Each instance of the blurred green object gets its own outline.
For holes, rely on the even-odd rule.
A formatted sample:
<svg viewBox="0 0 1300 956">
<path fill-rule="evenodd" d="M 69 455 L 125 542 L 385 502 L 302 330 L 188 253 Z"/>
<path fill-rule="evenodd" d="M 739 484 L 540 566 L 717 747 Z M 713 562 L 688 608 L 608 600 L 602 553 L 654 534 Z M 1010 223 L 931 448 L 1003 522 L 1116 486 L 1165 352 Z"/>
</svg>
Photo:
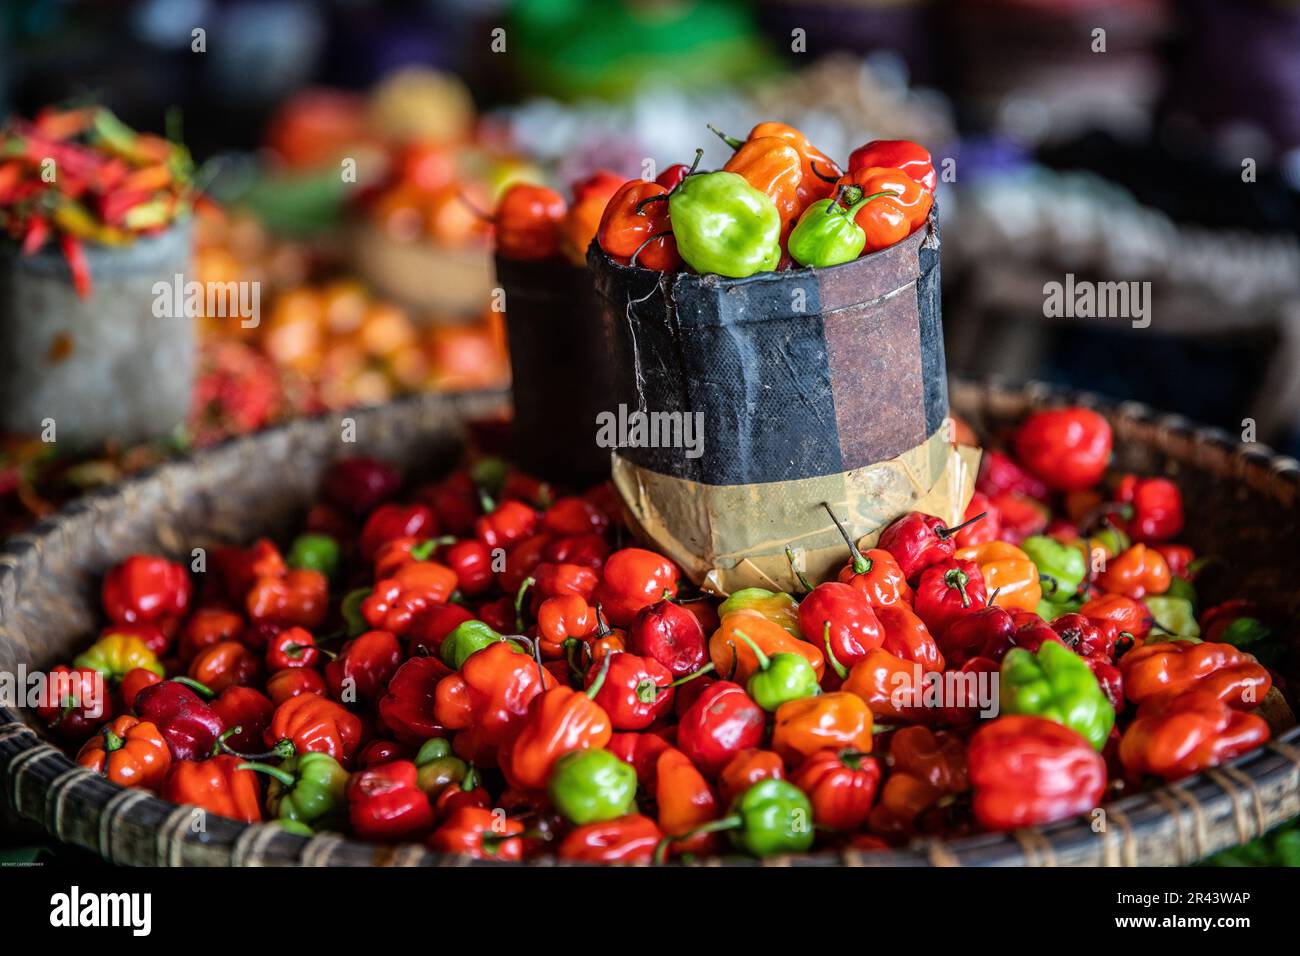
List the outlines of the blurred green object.
<svg viewBox="0 0 1300 956">
<path fill-rule="evenodd" d="M 1245 845 L 1224 850 L 1206 859 L 1201 865 L 1220 867 L 1300 867 L 1300 816 L 1272 831 L 1259 839 Z"/>
<path fill-rule="evenodd" d="M 512 27 L 505 38 L 508 52 L 518 57 L 522 81 L 529 93 L 544 93 L 567 99 L 592 96 L 614 99 L 627 97 L 650 83 L 704 88 L 760 76 L 777 69 L 777 62 L 756 31 L 748 5 L 731 0 L 515 0 Z"/>
</svg>

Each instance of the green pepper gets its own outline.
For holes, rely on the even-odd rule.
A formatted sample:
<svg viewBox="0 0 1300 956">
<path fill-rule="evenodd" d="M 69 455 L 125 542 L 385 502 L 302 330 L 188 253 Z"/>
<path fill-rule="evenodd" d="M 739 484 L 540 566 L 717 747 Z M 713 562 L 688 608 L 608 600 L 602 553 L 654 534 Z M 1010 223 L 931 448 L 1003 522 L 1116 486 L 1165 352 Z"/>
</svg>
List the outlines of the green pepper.
<svg viewBox="0 0 1300 956">
<path fill-rule="evenodd" d="M 668 202 L 673 234 L 681 257 L 697 272 L 738 278 L 776 269 L 781 259 L 781 216 L 772 200 L 738 174 L 720 171 L 687 176 L 670 194 Z"/>
<path fill-rule="evenodd" d="M 343 598 L 340 605 L 340 613 L 344 620 L 348 636 L 355 637 L 370 629 L 361 611 L 362 602 L 372 593 L 372 588 L 357 588 L 347 593 Z"/>
<path fill-rule="evenodd" d="M 1287 648 L 1275 631 L 1259 619 L 1247 616 L 1234 619 L 1220 634 L 1218 640 L 1232 645 L 1253 656 L 1266 667 L 1275 668 L 1285 659 Z"/>
<path fill-rule="evenodd" d="M 450 756 L 453 752 L 449 740 L 441 737 L 433 737 L 422 744 L 413 761 L 418 767 L 430 762 Z"/>
<path fill-rule="evenodd" d="M 340 558 L 338 544 L 332 537 L 322 534 L 304 534 L 295 539 L 291 547 L 287 562 L 290 567 L 317 571 L 329 577 L 334 577 L 338 570 Z"/>
<path fill-rule="evenodd" d="M 637 786 L 636 770 L 604 748 L 571 751 L 556 760 L 550 775 L 547 787 L 551 802 L 557 811 L 572 823 L 580 825 L 611 820 L 632 812 Z"/>
<path fill-rule="evenodd" d="M 1044 535 L 1031 535 L 1022 541 L 1020 547 L 1030 558 L 1037 568 L 1044 599 L 1056 604 L 1063 604 L 1072 598 L 1087 575 L 1087 563 L 1084 555 L 1080 549 Z"/>
<path fill-rule="evenodd" d="M 417 766 L 417 787 L 431 798 L 436 797 L 448 786 L 470 784 L 466 789 L 472 789 L 477 782 L 473 769 L 470 764 L 453 754 L 449 741 L 443 738 L 431 738 L 422 745 L 414 760 Z"/>
<path fill-rule="evenodd" d="M 1043 643 L 1036 654 L 1019 647 L 1007 651 L 1001 667 L 1000 706 L 1003 714 L 1038 716 L 1058 722 L 1082 735 L 1099 751 L 1103 748 L 1115 721 L 1114 710 L 1085 660 L 1060 643 L 1050 641 Z"/>
<path fill-rule="evenodd" d="M 1043 597 L 1038 603 L 1035 609 L 1035 613 L 1046 622 L 1050 623 L 1061 616 L 1078 612 L 1084 603 L 1076 598 L 1062 603 L 1054 603 Z"/>
<path fill-rule="evenodd" d="M 455 670 L 459 670 L 471 655 L 498 641 L 505 641 L 505 637 L 480 620 L 470 620 L 462 623 L 450 632 L 443 641 L 439 650 L 440 656 L 445 664 Z"/>
<path fill-rule="evenodd" d="M 826 267 L 856 260 L 865 248 L 866 234 L 855 220 L 858 211 L 870 201 L 881 196 L 895 196 L 894 192 L 882 192 L 858 199 L 849 198 L 850 205 L 847 209 L 839 203 L 839 196 L 819 200 L 809 205 L 790 234 L 787 245 L 791 257 L 802 265 L 812 267 Z M 861 196 L 861 188 L 854 187 L 854 195 Z"/>
<path fill-rule="evenodd" d="M 735 611 L 748 610 L 753 611 L 784 629 L 794 637 L 802 640 L 802 634 L 799 626 L 798 605 L 794 597 L 786 592 L 775 592 L 755 586 L 735 591 L 718 607 L 719 619 Z"/>
<path fill-rule="evenodd" d="M 1143 602 L 1153 616 L 1152 632 L 1147 639 L 1148 643 L 1157 642 L 1167 639 L 1194 640 L 1199 641 L 1200 629 L 1191 603 L 1187 598 L 1165 595 L 1146 597 Z"/>
<path fill-rule="evenodd" d="M 475 486 L 490 495 L 498 495 L 509 474 L 510 466 L 503 458 L 487 456 L 478 459 L 470 467 L 470 476 Z"/>
<path fill-rule="evenodd" d="M 309 826 L 299 821 L 284 819 L 278 819 L 271 822 L 283 830 L 290 833 L 306 837 L 311 837 L 315 835 L 315 831 Z"/>
<path fill-rule="evenodd" d="M 1191 581 L 1183 577 L 1173 576 L 1168 590 L 1161 596 L 1168 597 L 1178 597 L 1187 600 L 1194 611 L 1197 605 L 1198 597 L 1196 590 Z"/>
<path fill-rule="evenodd" d="M 821 692 L 815 669 L 806 658 L 798 654 L 782 652 L 769 656 L 762 651 L 754 641 L 738 629 L 733 632 L 748 644 L 755 654 L 759 669 L 751 675 L 745 690 L 764 711 L 773 712 L 782 704 L 789 701 L 815 696 Z"/>
<path fill-rule="evenodd" d="M 339 829 L 344 818 L 347 804 L 345 794 L 349 773 L 331 755 L 321 752 L 306 752 L 289 758 L 277 767 L 255 762 L 241 763 L 238 769 L 254 770 L 265 774 L 271 778 L 266 797 L 267 810 L 272 817 L 299 823 L 315 829 Z"/>
</svg>

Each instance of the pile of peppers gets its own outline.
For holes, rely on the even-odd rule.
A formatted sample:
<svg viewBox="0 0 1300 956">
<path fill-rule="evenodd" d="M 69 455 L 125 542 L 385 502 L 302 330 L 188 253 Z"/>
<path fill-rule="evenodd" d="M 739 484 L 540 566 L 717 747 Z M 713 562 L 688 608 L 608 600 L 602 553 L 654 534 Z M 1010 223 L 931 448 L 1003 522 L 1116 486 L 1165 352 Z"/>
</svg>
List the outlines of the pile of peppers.
<svg viewBox="0 0 1300 956">
<path fill-rule="evenodd" d="M 846 172 L 791 125 L 763 121 L 743 140 L 717 133 L 735 151 L 722 170 L 699 171 L 700 149 L 692 165 L 672 164 L 653 179 L 625 179 L 605 169 L 571 186 L 572 201 L 544 186 L 520 183 L 505 190 L 491 218 L 497 253 L 509 259 L 538 260 L 562 256 L 581 266 L 592 239 L 615 261 L 667 273 L 686 268 L 696 273 L 738 277 L 792 268 L 834 266 L 895 244 L 924 225 L 931 210 L 937 177 L 929 152 L 909 141 L 873 141 L 852 152 Z"/>
<path fill-rule="evenodd" d="M 152 134 L 135 132 L 104 107 L 82 107 L 69 109 L 47 108 L 30 121 L 14 118 L 0 131 L 0 231 L 19 244 L 21 255 L 31 256 L 56 242 L 69 269 L 75 291 L 84 299 L 92 294 L 92 277 L 85 253 L 85 243 L 119 246 L 162 231 L 188 212 L 192 201 L 193 163 L 184 146 Z"/>
<path fill-rule="evenodd" d="M 618 503 L 610 485 L 568 494 L 484 456 L 435 483 L 411 487 L 387 464 L 357 457 L 331 467 L 301 535 L 282 548 L 268 540 L 212 551 L 201 574 L 156 556 L 133 555 L 103 579 L 104 631 L 64 671 L 69 695 L 40 709 L 51 733 L 76 749 L 78 762 L 113 781 L 242 821 L 272 821 L 297 834 L 337 831 L 374 842 L 421 841 L 434 850 L 480 859 L 650 863 L 727 853 L 767 856 L 846 847 L 871 851 L 929 836 L 1008 830 L 1084 815 L 1114 797 L 1218 765 L 1266 741 L 1270 728 L 1257 712 L 1286 653 L 1267 611 L 1239 599 L 1204 608 L 1195 586 L 1204 561 L 1176 539 L 1185 521 L 1178 486 L 1163 478 L 1107 474 L 1112 438 L 1108 422 L 1085 408 L 1034 413 L 1010 435 L 1009 452 L 988 450 L 965 521 L 956 526 L 920 512 L 898 516 L 865 551 L 845 533 L 845 563 L 831 578 L 786 594 L 752 587 L 720 598 L 695 591 L 667 557 L 622 542 Z M 112 691 L 99 709 L 82 697 L 98 680 Z M 809 502 L 837 527 L 842 520 L 833 502 Z"/>
</svg>

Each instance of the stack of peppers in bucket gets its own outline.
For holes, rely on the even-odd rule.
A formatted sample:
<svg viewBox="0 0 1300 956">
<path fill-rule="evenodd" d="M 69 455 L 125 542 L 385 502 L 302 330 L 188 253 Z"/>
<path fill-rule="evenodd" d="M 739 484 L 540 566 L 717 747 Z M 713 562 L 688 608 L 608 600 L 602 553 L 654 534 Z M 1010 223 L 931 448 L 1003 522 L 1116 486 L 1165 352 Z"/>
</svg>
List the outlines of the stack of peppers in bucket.
<svg viewBox="0 0 1300 956">
<path fill-rule="evenodd" d="M 70 109 L 45 109 L 30 122 L 16 119 L 0 131 L 0 231 L 18 243 L 22 256 L 32 256 L 55 242 L 66 260 L 76 292 L 84 299 L 92 293 L 91 273 L 85 257 L 85 243 L 117 247 L 161 232 L 190 210 L 193 167 L 188 151 L 176 141 L 130 129 L 110 111 L 100 106 Z"/>
<path fill-rule="evenodd" d="M 370 458 L 333 464 L 299 536 L 280 547 L 267 539 L 212 552 L 201 575 L 159 556 L 134 555 L 108 573 L 101 588 L 106 627 L 60 674 L 68 692 L 38 709 L 47 731 L 108 780 L 241 821 L 269 821 L 302 836 L 329 830 L 380 843 L 419 841 L 435 851 L 480 859 L 655 863 L 731 852 L 758 856 L 907 845 L 914 838 L 1012 830 L 1088 815 L 1107 800 L 1222 764 L 1268 740 L 1269 724 L 1257 713 L 1287 652 L 1266 612 L 1242 600 L 1201 607 L 1195 582 L 1205 559 L 1176 541 L 1184 522 L 1179 488 L 1165 478 L 1106 473 L 1113 433 L 1105 419 L 1082 407 L 1032 413 L 1011 436 L 1008 450 L 987 453 L 970 512 L 957 528 L 918 511 L 899 516 L 866 553 L 847 543 L 839 572 L 790 594 L 749 588 L 720 599 L 693 591 L 670 559 L 624 543 L 611 487 L 565 493 L 485 457 L 432 484 L 406 486 L 396 470 Z"/>
</svg>

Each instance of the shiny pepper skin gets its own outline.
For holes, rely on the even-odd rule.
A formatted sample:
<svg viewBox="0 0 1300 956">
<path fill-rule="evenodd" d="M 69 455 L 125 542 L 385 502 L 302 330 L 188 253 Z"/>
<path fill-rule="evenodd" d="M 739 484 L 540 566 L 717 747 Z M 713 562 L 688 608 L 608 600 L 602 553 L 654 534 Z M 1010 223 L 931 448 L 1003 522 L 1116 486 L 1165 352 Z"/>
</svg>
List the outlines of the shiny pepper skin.
<svg viewBox="0 0 1300 956">
<path fill-rule="evenodd" d="M 275 706 L 271 700 L 259 691 L 251 687 L 232 685 L 221 692 L 211 703 L 212 710 L 218 715 L 226 728 L 233 729 L 238 728 L 239 732 L 222 735 L 225 743 L 234 750 L 243 752 L 259 750 L 262 744 L 264 731 L 273 718 Z"/>
<path fill-rule="evenodd" d="M 504 746 L 497 757 L 508 784 L 528 790 L 543 790 L 555 761 L 562 755 L 577 750 L 605 747 L 613 731 L 608 715 L 592 698 L 599 689 L 595 684 L 585 693 L 562 686 L 552 688 L 531 699 L 518 733 L 510 744 Z"/>
<path fill-rule="evenodd" d="M 261 662 L 255 654 L 242 643 L 230 641 L 212 645 L 204 650 L 192 661 L 187 675 L 217 693 L 233 686 L 246 686 L 259 681 L 262 671 Z"/>
<path fill-rule="evenodd" d="M 385 726 L 399 742 L 416 747 L 430 738 L 442 736 L 446 729 L 437 721 L 435 706 L 437 690 L 441 681 L 450 675 L 450 670 L 435 657 L 412 657 L 403 662 L 388 682 L 383 696 L 378 699 L 377 710 Z"/>
<path fill-rule="evenodd" d="M 138 787 L 156 791 L 171 767 L 171 753 L 161 734 L 153 724 L 129 715 L 121 715 L 85 742 L 77 754 L 76 764 L 103 775 L 111 781 L 125 787 Z"/>
<path fill-rule="evenodd" d="M 979 566 L 988 593 L 998 592 L 994 603 L 1006 607 L 1034 611 L 1043 597 L 1037 566 L 1022 549 L 1003 541 L 994 541 L 957 550 L 953 557 L 959 561 L 972 561 Z"/>
<path fill-rule="evenodd" d="M 1171 576 L 1167 563 L 1157 550 L 1140 543 L 1133 545 L 1116 557 L 1107 562 L 1105 569 L 1098 575 L 1097 585 L 1105 591 L 1137 599 L 1150 595 L 1160 595 L 1169 589 Z"/>
<path fill-rule="evenodd" d="M 1013 441 L 1018 461 L 1053 490 L 1074 491 L 1090 488 L 1101 479 L 1110 457 L 1112 442 L 1112 428 L 1103 417 L 1090 409 L 1074 407 L 1045 410 L 1031 414 L 1014 434 Z"/>
<path fill-rule="evenodd" d="M 658 825 L 664 833 L 676 836 L 684 834 L 715 819 L 718 814 L 717 798 L 712 787 L 699 768 L 679 749 L 668 747 L 659 754 L 656 760 L 655 781 L 655 801 L 658 811 Z M 686 839 L 674 841 L 672 849 L 679 853 L 686 852 L 701 853 L 710 852 L 716 848 L 717 840 L 712 834 L 699 834 Z"/>
<path fill-rule="evenodd" d="M 101 638 L 74 659 L 73 666 L 90 668 L 102 674 L 106 680 L 119 680 L 130 670 L 142 668 L 163 676 L 164 670 L 154 652 L 150 650 L 142 639 L 134 635 L 114 633 Z"/>
<path fill-rule="evenodd" d="M 265 661 L 267 668 L 272 671 L 289 668 L 315 667 L 321 659 L 321 653 L 312 634 L 304 629 L 296 627 L 291 627 L 280 632 L 268 642 Z"/>
<path fill-rule="evenodd" d="M 876 615 L 860 590 L 850 585 L 839 582 L 825 582 L 814 588 L 800 603 L 798 611 L 800 630 L 819 646 L 829 645 L 829 654 L 843 668 L 851 668 L 884 642 L 884 632 Z"/>
<path fill-rule="evenodd" d="M 494 579 L 491 550 L 483 543 L 474 539 L 464 539 L 447 546 L 440 554 L 441 561 L 456 574 L 456 589 L 464 595 L 472 597 L 480 595 L 490 590 Z"/>
<path fill-rule="evenodd" d="M 336 507 L 358 517 L 367 514 L 380 504 L 396 495 L 402 484 L 400 473 L 389 464 L 372 458 L 354 457 L 335 461 L 325 473 L 321 490 L 323 498 Z"/>
<path fill-rule="evenodd" d="M 765 779 L 785 779 L 784 761 L 773 751 L 754 748 L 748 748 L 735 754 L 722 770 L 717 781 L 718 795 L 724 804 L 728 804 L 754 784 Z"/>
<path fill-rule="evenodd" d="M 986 724 L 972 737 L 967 750 L 968 773 L 974 792 L 973 811 L 978 822 L 988 830 L 1007 830 L 1044 824 L 1087 812 L 1099 805 L 1107 780 L 1105 761 L 1086 739 L 1063 725 L 1038 716 L 1002 716 Z"/>
<path fill-rule="evenodd" d="M 1165 478 L 1140 478 L 1134 475 L 1126 475 L 1121 480 L 1116 492 L 1116 500 L 1126 505 L 1130 513 L 1124 522 L 1125 529 L 1134 540 L 1146 543 L 1162 542 L 1177 536 L 1183 530 L 1184 520 L 1182 496 L 1177 485 Z"/>
<path fill-rule="evenodd" d="M 489 548 L 508 547 L 534 534 L 538 523 L 538 517 L 536 511 L 528 505 L 516 500 L 502 501 L 492 512 L 477 519 L 475 523 L 475 535 L 480 542 Z"/>
<path fill-rule="evenodd" d="M 1126 695 L 1131 702 L 1142 705 L 1156 698 L 1168 699 L 1193 689 L 1207 692 L 1235 709 L 1249 710 L 1260 704 L 1272 685 L 1271 674 L 1251 656 L 1228 644 L 1170 641 L 1158 643 L 1148 643 L 1129 652 L 1120 661 Z"/>
<path fill-rule="evenodd" d="M 1034 655 L 1021 648 L 1012 648 L 1002 662 L 1000 688 L 1001 713 L 1006 714 L 1026 714 L 1048 718 L 1066 726 L 1083 736 L 1099 751 L 1104 747 L 1115 721 L 1114 710 L 1084 659 L 1062 644 L 1046 641 Z"/>
<path fill-rule="evenodd" d="M 327 753 L 345 766 L 349 764 L 360 743 L 362 732 L 361 720 L 334 701 L 308 693 L 292 697 L 278 705 L 264 739 L 268 746 L 275 746 L 285 740 L 290 740 L 296 753 L 318 752 Z"/>
<path fill-rule="evenodd" d="M 543 260 L 558 256 L 561 251 L 561 225 L 567 213 L 567 204 L 560 194 L 548 188 L 528 183 L 517 183 L 504 190 L 493 216 L 496 250 L 502 258 L 520 260 Z"/>
<path fill-rule="evenodd" d="M 719 619 L 733 612 L 742 610 L 755 612 L 784 628 L 792 636 L 798 638 L 803 636 L 800 627 L 799 604 L 792 595 L 784 592 L 775 592 L 756 587 L 740 589 L 729 595 L 717 609 Z"/>
<path fill-rule="evenodd" d="M 949 529 L 940 518 L 919 512 L 910 512 L 895 520 L 883 530 L 879 538 L 878 547 L 886 551 L 893 557 L 909 584 L 915 584 L 924 570 L 929 566 L 952 558 L 956 549 L 956 543 L 953 537 L 957 529 Z"/>
<path fill-rule="evenodd" d="M 326 665 L 324 675 L 332 696 L 347 703 L 358 701 L 369 703 L 378 699 L 402 662 L 402 649 L 397 637 L 389 631 L 373 630 L 362 634 L 344 644 L 338 656 Z"/>
<path fill-rule="evenodd" d="M 399 760 L 360 770 L 350 778 L 346 791 L 349 807 L 349 818 L 353 831 L 363 839 L 385 842 L 398 842 L 422 837 L 432 828 L 434 821 L 433 809 L 426 796 L 417 786 L 418 769 L 412 761 Z"/>
<path fill-rule="evenodd" d="M 627 647 L 633 653 L 653 660 L 667 669 L 674 679 L 693 673 L 703 666 L 708 658 L 706 637 L 698 617 L 679 604 L 665 600 L 643 607 L 637 614 L 628 630 Z"/>
<path fill-rule="evenodd" d="M 811 666 L 816 678 L 820 682 L 825 670 L 826 663 L 822 652 L 812 643 L 794 638 L 783 628 L 754 611 L 736 611 L 725 616 L 709 642 L 710 657 L 719 675 L 738 682 L 747 682 L 760 668 L 758 658 L 750 642 L 768 656 L 786 653 L 802 656 Z"/>
<path fill-rule="evenodd" d="M 766 720 L 764 712 L 747 694 L 739 684 L 728 681 L 716 681 L 707 687 L 681 715 L 676 743 L 686 756 L 709 778 L 715 778 L 738 751 L 759 746 L 763 739 Z"/>
<path fill-rule="evenodd" d="M 674 693 L 672 673 L 656 660 L 625 652 L 611 654 L 609 667 L 603 684 L 594 699 L 607 713 L 612 727 L 618 731 L 644 730 L 670 710 Z M 587 675 L 588 687 L 599 678 L 598 669 L 592 668 Z"/>
<path fill-rule="evenodd" d="M 983 577 L 978 565 L 971 561 L 947 560 L 926 567 L 917 586 L 915 610 L 932 634 L 942 635 L 955 622 L 964 616 L 976 612 L 987 605 L 987 594 Z"/>
<path fill-rule="evenodd" d="M 868 753 L 873 747 L 873 721 L 871 711 L 862 699 L 852 693 L 840 691 L 783 703 L 776 711 L 771 746 L 789 765 L 796 765 L 822 748 L 847 749 Z"/>
<path fill-rule="evenodd" d="M 599 603 L 612 626 L 626 629 L 634 623 L 637 614 L 641 609 L 666 598 L 676 598 L 680 571 L 672 561 L 654 552 L 638 548 L 626 548 L 612 553 L 605 563 L 601 581 L 593 594 L 593 603 Z"/>
<path fill-rule="evenodd" d="M 141 690 L 136 696 L 134 707 L 140 718 L 155 725 L 167 742 L 175 761 L 201 760 L 212 752 L 218 737 L 226 729 L 220 716 L 192 690 L 180 683 L 173 681 L 164 681 Z"/>
<path fill-rule="evenodd" d="M 187 572 L 182 566 L 158 557 L 139 555 L 133 555 L 111 570 L 104 579 L 101 597 L 104 610 L 110 620 L 116 623 L 158 622 L 163 623 L 174 621 L 186 611 L 191 597 L 191 585 Z"/>
<path fill-rule="evenodd" d="M 989 606 L 955 620 L 937 640 L 948 666 L 960 666 L 973 657 L 987 657 L 999 662 L 1010 647 L 1014 646 L 1014 635 L 1019 625 L 1005 608 Z"/>
<path fill-rule="evenodd" d="M 653 819 L 634 813 L 626 816 L 574 828 L 562 840 L 556 852 L 560 859 L 584 863 L 646 863 L 651 861 L 656 847 L 664 835 Z"/>
<path fill-rule="evenodd" d="M 669 196 L 668 205 L 678 252 L 684 261 L 699 273 L 738 278 L 775 270 L 781 260 L 783 224 L 781 213 L 768 195 L 751 185 L 740 175 L 725 170 L 688 176 Z"/>
<path fill-rule="evenodd" d="M 1147 774 L 1173 781 L 1225 762 L 1265 742 L 1270 736 L 1268 724 L 1259 716 L 1235 710 L 1208 690 L 1192 689 L 1165 701 L 1156 701 L 1142 708 L 1121 739 L 1119 754 L 1127 773 L 1136 780 Z"/>
<path fill-rule="evenodd" d="M 917 832 L 919 818 L 945 796 L 964 792 L 969 788 L 964 743 L 957 735 L 946 731 L 933 732 L 926 727 L 904 727 L 894 734 L 888 747 L 892 769 L 879 795 L 879 800 L 868 818 L 869 827 L 874 832 L 893 838 L 907 838 Z"/>
<path fill-rule="evenodd" d="M 583 640 L 595 633 L 598 623 L 596 610 L 588 604 L 586 599 L 577 595 L 570 594 L 548 598 L 542 602 L 537 613 L 537 636 L 543 656 L 553 660 L 565 655 L 565 642 L 572 639 Z"/>
<path fill-rule="evenodd" d="M 890 722 L 904 722 L 925 721 L 929 719 L 929 712 L 915 703 L 910 694 L 915 688 L 917 665 L 883 649 L 876 649 L 853 666 L 841 689 L 856 696 L 866 704 L 875 718 Z"/>
<path fill-rule="evenodd" d="M 256 823 L 262 819 L 259 787 L 256 772 L 240 769 L 241 759 L 228 755 L 220 755 L 199 761 L 183 759 L 175 760 L 163 783 L 160 796 L 174 803 L 193 805 L 213 814 L 248 823 Z"/>
<path fill-rule="evenodd" d="M 853 150 L 849 157 L 848 168 L 849 173 L 873 167 L 900 169 L 932 194 L 937 186 L 937 177 L 929 151 L 914 142 L 903 140 L 873 140 Z"/>
<path fill-rule="evenodd" d="M 805 207 L 800 200 L 799 191 L 803 176 L 801 157 L 792 145 L 777 137 L 761 137 L 744 142 L 724 166 L 724 170 L 739 175 L 772 201 L 781 217 L 783 238 L 787 236 Z"/>
<path fill-rule="evenodd" d="M 360 535 L 360 549 L 362 558 L 367 561 L 374 560 L 380 549 L 387 542 L 398 539 L 411 538 L 421 539 L 430 537 L 437 532 L 436 518 L 431 508 L 422 504 L 405 506 L 396 504 L 383 504 L 374 510 L 366 520 Z"/>
<path fill-rule="evenodd" d="M 246 597 L 245 608 L 253 622 L 290 626 L 297 626 L 312 630 L 320 627 L 328 612 L 328 578 L 319 572 L 305 569 L 294 569 L 279 577 L 259 577 Z"/>
<path fill-rule="evenodd" d="M 807 795 L 812 806 L 814 821 L 821 826 L 850 831 L 859 828 L 869 815 L 881 780 L 880 764 L 874 758 L 849 750 L 838 751 L 830 748 L 813 753 L 801 764 L 791 781 Z"/>
<path fill-rule="evenodd" d="M 913 600 L 913 594 L 901 567 L 890 552 L 882 548 L 874 548 L 860 554 L 861 560 L 856 556 L 838 573 L 838 580 L 851 586 L 860 592 L 871 606 L 876 607 L 892 605 L 902 602 L 909 603 Z"/>
<path fill-rule="evenodd" d="M 787 124 L 773 121 L 765 121 L 757 124 L 750 130 L 749 141 L 770 136 L 786 141 L 795 148 L 801 159 L 803 174 L 799 189 L 799 197 L 802 208 L 835 192 L 832 181 L 842 174 L 841 169 L 830 157 L 813 145 L 803 132 Z"/>
<path fill-rule="evenodd" d="M 666 272 L 675 272 L 682 262 L 672 230 L 667 199 L 646 202 L 660 196 L 666 197 L 670 190 L 657 183 L 643 180 L 630 180 L 617 191 L 605 207 L 596 235 L 599 246 L 610 256 L 626 263 L 635 253 L 637 265 L 647 269 Z"/>
<path fill-rule="evenodd" d="M 361 601 L 361 614 L 371 627 L 389 631 L 400 636 L 408 633 L 414 616 L 431 607 L 447 603 L 457 585 L 456 573 L 445 565 L 430 561 L 412 561 L 397 570 L 391 578 L 377 582 L 370 595 Z"/>
<path fill-rule="evenodd" d="M 937 642 L 922 619 L 905 604 L 897 604 L 878 609 L 877 616 L 880 621 L 884 636 L 882 649 L 905 660 L 917 663 L 926 671 L 939 671 L 944 669 L 945 661 Z"/>
<path fill-rule="evenodd" d="M 518 861 L 523 858 L 524 842 L 521 836 L 525 830 L 524 824 L 507 817 L 503 819 L 491 810 L 479 807 L 465 806 L 454 810 L 426 841 L 430 849 L 440 852 L 455 854 L 481 860 Z"/>
<path fill-rule="evenodd" d="M 869 167 L 852 171 L 840 178 L 836 186 L 859 187 L 865 197 L 885 193 L 859 208 L 856 214 L 856 221 L 866 235 L 865 250 L 871 252 L 886 248 L 907 237 L 925 223 L 933 203 L 933 195 L 901 170 L 882 167 Z"/>
</svg>

